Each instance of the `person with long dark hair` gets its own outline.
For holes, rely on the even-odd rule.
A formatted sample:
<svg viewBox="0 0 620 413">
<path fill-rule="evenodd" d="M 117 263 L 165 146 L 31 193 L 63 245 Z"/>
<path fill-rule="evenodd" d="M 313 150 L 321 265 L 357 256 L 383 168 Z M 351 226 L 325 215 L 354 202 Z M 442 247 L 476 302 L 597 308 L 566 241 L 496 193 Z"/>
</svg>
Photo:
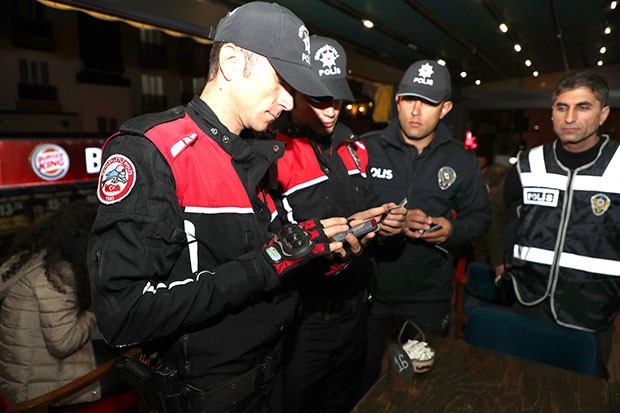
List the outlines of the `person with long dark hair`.
<svg viewBox="0 0 620 413">
<path fill-rule="evenodd" d="M 0 296 L 2 300 L 0 309 L 0 392 L 12 403 L 30 399 L 55 389 L 93 370 L 97 364 L 90 338 L 96 326 L 96 319 L 91 307 L 91 300 L 86 259 L 86 251 L 88 235 L 96 214 L 96 207 L 83 201 L 76 201 L 37 220 L 32 227 L 16 235 L 14 244 L 1 262 L 0 271 Z M 98 384 L 63 402 L 67 404 L 97 400 L 102 395 Z"/>
</svg>

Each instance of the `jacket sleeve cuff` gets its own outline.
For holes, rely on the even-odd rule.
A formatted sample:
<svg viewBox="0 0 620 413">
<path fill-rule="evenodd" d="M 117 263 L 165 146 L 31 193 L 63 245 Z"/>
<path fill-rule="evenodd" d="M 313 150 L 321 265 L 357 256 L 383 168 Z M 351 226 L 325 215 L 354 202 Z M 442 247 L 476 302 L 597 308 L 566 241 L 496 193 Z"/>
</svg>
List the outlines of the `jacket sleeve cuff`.
<svg viewBox="0 0 620 413">
<path fill-rule="evenodd" d="M 268 264 L 266 260 L 261 253 L 253 253 L 247 254 L 239 260 L 241 266 L 246 276 L 247 281 L 251 291 L 267 291 L 280 286 L 280 279 L 276 271 L 272 266 Z"/>
</svg>

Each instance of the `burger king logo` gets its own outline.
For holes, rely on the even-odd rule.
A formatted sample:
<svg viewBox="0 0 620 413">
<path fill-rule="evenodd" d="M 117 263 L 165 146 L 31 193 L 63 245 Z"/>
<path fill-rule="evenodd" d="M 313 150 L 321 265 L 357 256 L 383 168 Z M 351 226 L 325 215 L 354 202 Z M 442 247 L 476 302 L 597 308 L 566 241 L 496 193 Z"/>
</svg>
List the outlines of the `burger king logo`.
<svg viewBox="0 0 620 413">
<path fill-rule="evenodd" d="M 104 204 L 113 204 L 125 198 L 131 191 L 136 181 L 135 168 L 130 159 L 123 155 L 116 154 L 110 156 L 106 161 L 100 171 L 97 194 L 100 201 Z"/>
<path fill-rule="evenodd" d="M 49 181 L 53 181 L 63 178 L 68 172 L 70 164 L 70 159 L 68 153 L 61 147 L 55 144 L 42 144 L 35 147 L 30 156 L 31 167 L 35 174 L 42 179 Z"/>
</svg>

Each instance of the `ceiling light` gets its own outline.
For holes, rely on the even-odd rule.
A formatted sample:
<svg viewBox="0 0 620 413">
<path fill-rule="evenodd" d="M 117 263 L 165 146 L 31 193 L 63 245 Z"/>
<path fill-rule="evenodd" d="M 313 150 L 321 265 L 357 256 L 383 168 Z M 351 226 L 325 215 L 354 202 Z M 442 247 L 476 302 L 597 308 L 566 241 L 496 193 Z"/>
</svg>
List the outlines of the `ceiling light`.
<svg viewBox="0 0 620 413">
<path fill-rule="evenodd" d="M 604 34 L 609 35 L 611 32 L 611 27 L 607 26 L 604 31 Z"/>
<path fill-rule="evenodd" d="M 352 111 L 353 105 L 351 104 L 347 104 L 346 107 L 346 109 L 350 111 L 351 109 Z"/>
<path fill-rule="evenodd" d="M 363 19 L 362 22 L 365 27 L 369 29 L 373 28 L 374 27 L 374 23 L 370 20 L 366 19 Z"/>
<path fill-rule="evenodd" d="M 462 78 L 466 78 L 467 77 L 467 73 L 466 71 L 462 71 L 460 74 L 460 75 Z"/>
<path fill-rule="evenodd" d="M 481 84 L 481 80 L 479 79 L 478 78 L 475 82 L 476 85 L 480 85 Z"/>
<path fill-rule="evenodd" d="M 532 64 L 531 60 L 527 59 L 528 60 L 524 60 L 526 61 L 524 62 L 526 66 L 530 67 Z"/>
<path fill-rule="evenodd" d="M 446 66 L 446 61 L 442 59 L 438 59 L 437 62 L 439 64 L 442 66 Z"/>
<path fill-rule="evenodd" d="M 617 5 L 617 1 L 612 1 L 610 5 L 610 7 L 613 11 L 615 9 Z"/>
<path fill-rule="evenodd" d="M 506 33 L 508 31 L 508 27 L 505 23 L 501 23 L 499 26 L 499 29 L 504 33 Z"/>
<path fill-rule="evenodd" d="M 603 54 L 605 54 L 607 50 L 605 46 L 602 46 L 600 49 L 600 53 Z"/>
<path fill-rule="evenodd" d="M 538 77 L 539 76 L 539 72 L 537 71 L 535 71 L 532 73 L 534 77 Z"/>
<path fill-rule="evenodd" d="M 602 66 L 603 65 L 603 61 L 601 60 L 600 59 L 597 63 L 598 66 Z"/>
<path fill-rule="evenodd" d="M 514 45 L 514 49 L 516 52 L 520 52 L 522 49 L 521 45 L 517 43 L 517 44 Z"/>
</svg>

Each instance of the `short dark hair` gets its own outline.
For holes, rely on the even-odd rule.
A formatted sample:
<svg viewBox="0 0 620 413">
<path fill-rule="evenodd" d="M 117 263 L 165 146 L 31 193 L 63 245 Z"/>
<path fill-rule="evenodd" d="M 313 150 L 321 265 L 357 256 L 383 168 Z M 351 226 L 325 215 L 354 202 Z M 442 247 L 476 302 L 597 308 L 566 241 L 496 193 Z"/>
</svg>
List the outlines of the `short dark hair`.
<svg viewBox="0 0 620 413">
<path fill-rule="evenodd" d="M 98 204 L 83 199 L 73 201 L 50 213 L 38 217 L 32 224 L 14 235 L 13 244 L 9 247 L 8 254 L 4 257 L 0 257 L 0 263 L 12 256 L 18 257 L 1 275 L 2 280 L 7 281 L 20 271 L 28 262 L 40 252 L 45 251 L 43 259 L 44 274 L 53 287 L 62 294 L 68 293 L 57 279 L 58 264 L 62 261 L 70 263 L 76 287 L 77 307 L 79 313 L 88 310 L 91 306 L 91 298 L 87 260 L 87 246 L 90 230 L 96 218 Z"/>
<path fill-rule="evenodd" d="M 211 80 L 215 78 L 217 73 L 219 70 L 219 56 L 223 43 L 221 42 L 214 42 L 211 48 L 209 58 L 209 64 L 207 80 Z"/>
<path fill-rule="evenodd" d="M 552 96 L 552 102 L 555 102 L 560 94 L 568 90 L 572 90 L 581 87 L 586 87 L 590 89 L 601 104 L 601 107 L 608 106 L 609 94 L 609 87 L 605 77 L 591 70 L 571 74 L 561 79 Z"/>
</svg>

